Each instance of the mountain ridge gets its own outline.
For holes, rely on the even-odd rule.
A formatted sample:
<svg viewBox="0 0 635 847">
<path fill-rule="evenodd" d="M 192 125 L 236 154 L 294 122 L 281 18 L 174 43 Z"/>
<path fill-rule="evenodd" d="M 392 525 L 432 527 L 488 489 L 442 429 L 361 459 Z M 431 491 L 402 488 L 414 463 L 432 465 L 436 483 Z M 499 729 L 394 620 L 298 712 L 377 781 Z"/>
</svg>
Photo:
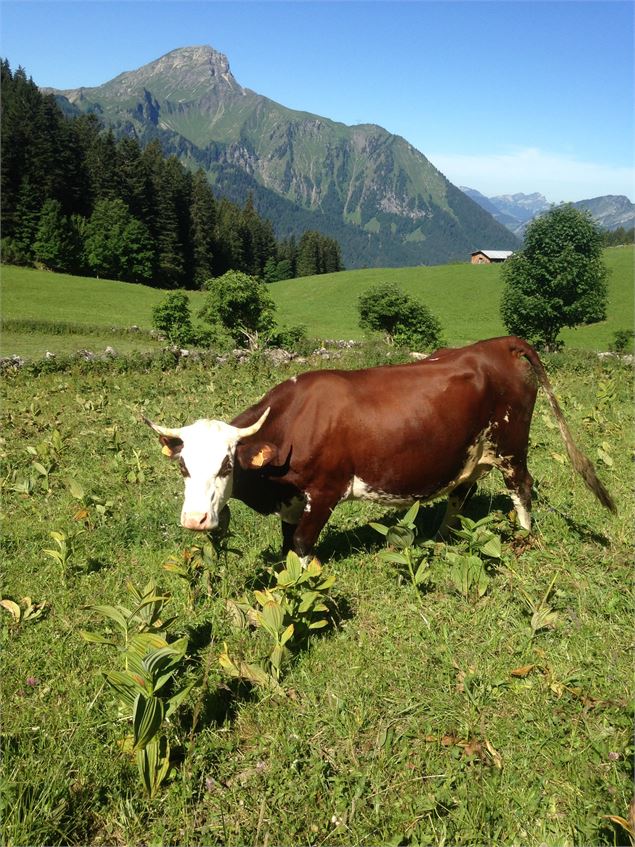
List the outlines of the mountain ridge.
<svg viewBox="0 0 635 847">
<path fill-rule="evenodd" d="M 456 187 L 419 151 L 406 140 L 375 124 L 346 125 L 321 116 L 288 108 L 237 83 L 225 55 L 208 46 L 179 48 L 134 71 L 126 71 L 100 86 L 52 91 L 68 112 L 94 112 L 118 134 L 133 134 L 143 143 L 158 137 L 167 153 L 173 153 L 192 167 L 202 166 L 216 188 L 240 203 L 251 191 L 257 211 L 272 220 L 279 236 L 299 233 L 298 225 L 308 223 L 341 241 L 346 266 L 424 264 L 463 260 L 485 243 L 509 250 L 519 245 L 514 236 Z"/>
<path fill-rule="evenodd" d="M 462 186 L 461 190 L 494 216 L 496 220 L 508 227 L 517 237 L 522 237 L 528 224 L 537 216 L 560 204 L 552 204 L 540 193 L 525 194 L 521 193 L 488 197 L 475 189 Z M 603 229 L 614 230 L 623 227 L 627 229 L 635 226 L 635 205 L 624 195 L 604 195 L 573 202 L 574 207 L 590 212 L 595 222 Z"/>
</svg>

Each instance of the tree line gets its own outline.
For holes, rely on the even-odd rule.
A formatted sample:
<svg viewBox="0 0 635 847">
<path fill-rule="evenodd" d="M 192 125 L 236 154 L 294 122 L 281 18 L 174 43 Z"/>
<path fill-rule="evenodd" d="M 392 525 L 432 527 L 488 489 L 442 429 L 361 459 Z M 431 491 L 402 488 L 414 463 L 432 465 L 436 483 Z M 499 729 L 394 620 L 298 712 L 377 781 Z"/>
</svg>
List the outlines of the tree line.
<svg viewBox="0 0 635 847">
<path fill-rule="evenodd" d="M 602 232 L 602 242 L 604 247 L 619 246 L 635 243 L 635 228 L 625 229 L 624 227 L 620 227 L 614 230 L 607 230 Z"/>
<path fill-rule="evenodd" d="M 96 114 L 65 116 L 52 94 L 44 95 L 21 67 L 14 73 L 5 59 L 1 63 L 1 212 L 3 261 L 18 264 L 40 263 L 53 270 L 143 283 L 162 288 L 200 288 L 205 281 L 234 269 L 268 282 L 343 270 L 339 242 L 316 231 L 305 231 L 301 237 L 276 240 L 271 223 L 257 214 L 251 195 L 242 206 L 215 195 L 203 170 L 188 171 L 175 156 L 164 156 L 159 140 L 142 147 L 135 136 L 118 137 L 102 126 Z"/>
</svg>

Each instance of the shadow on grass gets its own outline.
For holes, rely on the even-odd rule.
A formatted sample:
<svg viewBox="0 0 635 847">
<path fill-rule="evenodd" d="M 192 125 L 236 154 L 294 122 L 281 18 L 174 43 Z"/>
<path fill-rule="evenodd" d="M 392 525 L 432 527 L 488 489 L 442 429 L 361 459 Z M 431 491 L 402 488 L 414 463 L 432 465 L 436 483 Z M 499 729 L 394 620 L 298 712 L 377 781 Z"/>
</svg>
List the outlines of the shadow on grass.
<svg viewBox="0 0 635 847">
<path fill-rule="evenodd" d="M 322 561 L 344 558 L 361 551 L 371 553 L 385 548 L 385 539 L 368 524 L 361 524 L 353 529 L 343 530 L 332 528 L 327 524 L 316 550 L 318 558 Z M 460 514 L 475 521 L 482 519 L 492 512 L 498 511 L 508 513 L 512 507 L 510 499 L 506 494 L 495 495 L 475 493 Z M 434 539 L 441 524 L 446 507 L 446 499 L 441 500 L 422 506 L 416 520 L 417 533 L 421 540 Z M 406 508 L 399 510 L 389 510 L 375 522 L 390 526 L 394 525 L 406 512 Z"/>
<path fill-rule="evenodd" d="M 352 617 L 354 612 L 347 598 L 343 595 L 331 594 L 325 601 L 329 608 L 329 624 L 323 628 L 313 630 L 287 644 L 291 656 L 284 667 L 284 674 L 280 681 L 281 689 L 277 692 L 259 688 L 257 684 L 241 678 L 224 678 L 218 685 L 207 688 L 201 695 L 198 706 L 183 717 L 183 729 L 192 735 L 210 727 L 220 727 L 234 722 L 241 707 L 249 703 L 256 703 L 264 697 L 272 695 L 286 697 L 280 692 L 285 691 L 284 677 L 298 660 L 310 648 L 310 643 L 331 637 L 345 621 Z M 188 654 L 193 658 L 212 643 L 213 637 L 213 625 L 210 620 L 197 625 L 186 627 L 190 647 Z M 254 581 L 262 589 L 275 587 L 274 567 L 263 565 L 257 572 Z M 247 662 L 259 665 L 258 658 L 247 655 L 238 657 Z M 293 699 L 292 692 L 286 690 L 286 695 Z"/>
<path fill-rule="evenodd" d="M 582 542 L 592 542 L 605 547 L 609 547 L 611 543 L 609 538 L 605 535 L 596 531 L 586 523 L 579 521 L 552 505 L 544 496 L 540 496 L 537 500 L 545 510 L 549 511 L 559 516 L 563 521 L 571 532 L 575 533 Z"/>
</svg>

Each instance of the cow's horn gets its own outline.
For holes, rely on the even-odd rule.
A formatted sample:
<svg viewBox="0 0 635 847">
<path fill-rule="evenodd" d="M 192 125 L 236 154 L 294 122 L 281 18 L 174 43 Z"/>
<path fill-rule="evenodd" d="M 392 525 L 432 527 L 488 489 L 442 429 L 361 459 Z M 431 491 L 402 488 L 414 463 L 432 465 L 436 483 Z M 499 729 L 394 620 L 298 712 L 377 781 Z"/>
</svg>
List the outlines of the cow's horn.
<svg viewBox="0 0 635 847">
<path fill-rule="evenodd" d="M 154 431 L 158 434 L 170 438 L 181 438 L 180 429 L 174 429 L 160 426 L 144 416 L 143 419 L 146 424 Z"/>
<path fill-rule="evenodd" d="M 237 429 L 239 439 L 240 438 L 247 437 L 256 433 L 261 428 L 270 412 L 270 406 L 265 411 L 257 421 L 252 425 L 248 427 L 242 428 Z"/>
</svg>

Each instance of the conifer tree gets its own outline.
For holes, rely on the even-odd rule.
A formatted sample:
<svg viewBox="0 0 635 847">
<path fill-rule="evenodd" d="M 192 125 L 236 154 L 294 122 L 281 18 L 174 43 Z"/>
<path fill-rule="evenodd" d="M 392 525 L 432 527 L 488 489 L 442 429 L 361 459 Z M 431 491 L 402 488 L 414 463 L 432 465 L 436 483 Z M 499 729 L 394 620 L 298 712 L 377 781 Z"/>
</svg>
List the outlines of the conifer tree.
<svg viewBox="0 0 635 847">
<path fill-rule="evenodd" d="M 79 258 L 79 247 L 74 229 L 70 221 L 62 212 L 62 206 L 59 200 L 50 199 L 45 202 L 41 212 L 33 248 L 34 257 L 48 268 L 57 271 L 68 271 L 77 266 Z"/>
<path fill-rule="evenodd" d="M 320 257 L 319 234 L 314 231 L 308 230 L 302 236 L 299 243 L 296 275 L 300 277 L 315 275 L 320 273 Z"/>
<path fill-rule="evenodd" d="M 214 269 L 213 265 L 215 248 L 214 239 L 216 220 L 216 203 L 211 188 L 203 171 L 199 169 L 194 175 L 192 183 L 192 193 L 190 213 L 191 219 L 191 236 L 194 270 L 193 276 L 196 287 L 202 287 L 205 281 L 212 278 Z"/>
<path fill-rule="evenodd" d="M 133 217 L 122 200 L 99 200 L 85 229 L 84 240 L 84 252 L 86 263 L 97 276 L 134 282 L 149 281 L 152 273 L 152 244 L 145 226 Z"/>
</svg>

